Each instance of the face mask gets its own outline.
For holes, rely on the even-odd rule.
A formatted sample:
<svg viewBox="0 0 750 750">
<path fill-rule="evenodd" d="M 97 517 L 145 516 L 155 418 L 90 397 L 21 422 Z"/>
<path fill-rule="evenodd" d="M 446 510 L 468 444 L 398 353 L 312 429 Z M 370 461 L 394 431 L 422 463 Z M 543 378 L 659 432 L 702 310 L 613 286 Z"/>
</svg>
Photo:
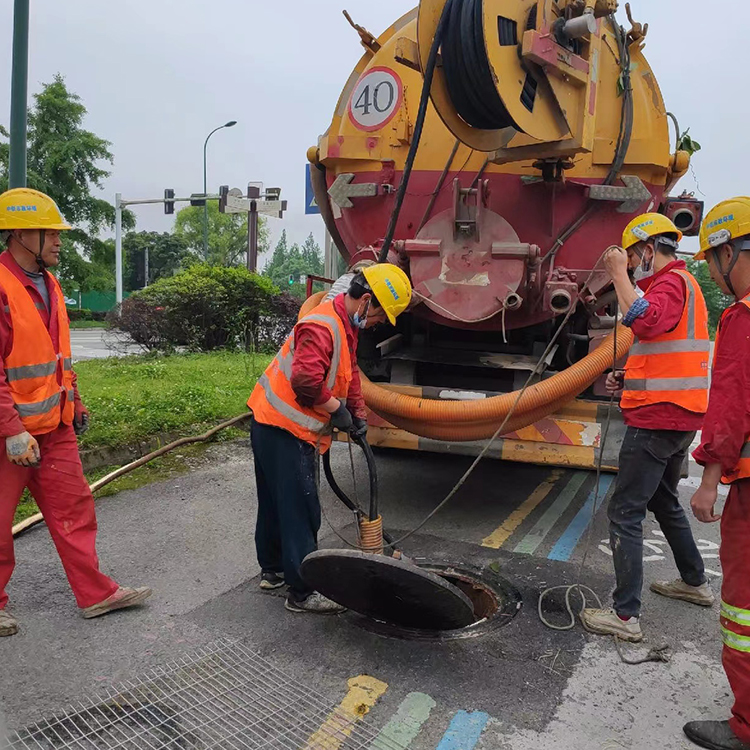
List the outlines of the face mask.
<svg viewBox="0 0 750 750">
<path fill-rule="evenodd" d="M 633 277 L 636 282 L 649 278 L 654 274 L 653 261 L 646 261 L 645 252 L 641 257 L 641 264 L 634 270 Z"/>
<path fill-rule="evenodd" d="M 356 311 L 353 316 L 352 321 L 354 327 L 360 330 L 365 330 L 367 323 L 367 314 L 369 310 L 370 303 L 369 299 L 366 304 L 364 312 L 362 316 L 360 316 L 359 311 Z"/>
</svg>

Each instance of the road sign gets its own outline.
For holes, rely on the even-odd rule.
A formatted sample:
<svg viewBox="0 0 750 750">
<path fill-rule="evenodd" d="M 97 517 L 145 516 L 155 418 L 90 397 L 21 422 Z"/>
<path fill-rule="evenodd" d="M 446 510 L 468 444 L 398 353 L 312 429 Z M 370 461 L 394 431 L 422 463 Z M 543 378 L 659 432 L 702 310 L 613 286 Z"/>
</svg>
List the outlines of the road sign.
<svg viewBox="0 0 750 750">
<path fill-rule="evenodd" d="M 316 202 L 311 179 L 311 169 L 313 168 L 311 164 L 307 162 L 306 166 L 305 179 L 305 214 L 321 214 L 320 208 Z"/>
<path fill-rule="evenodd" d="M 378 195 L 378 185 L 375 183 L 359 183 L 351 184 L 355 176 L 353 173 L 343 173 L 338 175 L 328 192 L 333 203 L 340 208 L 352 208 L 354 204 L 349 198 L 356 197 L 373 197 Z"/>
<path fill-rule="evenodd" d="M 281 218 L 284 211 L 287 210 L 287 201 L 281 200 L 249 199 L 241 195 L 236 195 L 230 190 L 226 198 L 225 213 L 246 213 L 251 211 L 251 202 L 255 202 L 256 206 L 255 210 L 260 214 Z"/>
</svg>

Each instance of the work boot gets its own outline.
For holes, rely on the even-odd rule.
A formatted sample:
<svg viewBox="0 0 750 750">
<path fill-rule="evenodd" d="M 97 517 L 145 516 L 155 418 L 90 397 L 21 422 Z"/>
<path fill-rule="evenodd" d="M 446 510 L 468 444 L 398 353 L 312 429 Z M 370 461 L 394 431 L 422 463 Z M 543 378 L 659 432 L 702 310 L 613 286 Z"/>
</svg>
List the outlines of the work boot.
<svg viewBox="0 0 750 750">
<path fill-rule="evenodd" d="M 271 571 L 263 571 L 261 574 L 260 588 L 267 591 L 277 589 L 285 585 L 285 581 L 284 574 Z"/>
<path fill-rule="evenodd" d="M 713 605 L 715 597 L 707 582 L 696 587 L 690 585 L 679 579 L 672 581 L 659 581 L 653 582 L 650 586 L 650 590 L 660 595 L 671 598 L 686 601 L 700 606 L 709 607 Z"/>
<path fill-rule="evenodd" d="M 299 598 L 292 592 L 290 592 L 285 603 L 285 608 L 291 612 L 302 613 L 327 614 L 337 614 L 343 612 L 346 608 L 336 603 L 317 592 L 310 594 L 303 598 Z"/>
<path fill-rule="evenodd" d="M 730 727 L 728 721 L 694 721 L 686 724 L 683 728 L 685 734 L 693 743 L 710 750 L 750 750 L 750 746 L 738 739 Z"/>
<path fill-rule="evenodd" d="M 617 636 L 621 640 L 631 642 L 640 642 L 643 637 L 638 618 L 632 617 L 625 621 L 620 618 L 614 610 L 610 609 L 586 609 L 581 613 L 580 618 L 585 629 L 594 634 Z"/>
<path fill-rule="evenodd" d="M 101 616 L 116 610 L 127 608 L 139 605 L 151 596 L 153 590 L 148 587 L 133 588 L 125 587 L 119 587 L 116 592 L 106 599 L 99 603 L 86 608 L 82 609 L 82 615 L 84 619 L 89 619 Z"/>
<path fill-rule="evenodd" d="M 17 634 L 19 627 L 17 621 L 13 615 L 5 609 L 1 609 L 0 612 L 0 637 L 11 636 Z"/>
</svg>

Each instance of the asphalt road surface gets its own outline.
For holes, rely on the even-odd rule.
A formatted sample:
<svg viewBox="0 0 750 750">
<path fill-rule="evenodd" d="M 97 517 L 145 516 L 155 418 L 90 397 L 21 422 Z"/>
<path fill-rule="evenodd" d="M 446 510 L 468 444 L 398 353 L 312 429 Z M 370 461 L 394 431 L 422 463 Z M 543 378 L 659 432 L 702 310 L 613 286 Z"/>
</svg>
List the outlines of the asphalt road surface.
<svg viewBox="0 0 750 750">
<path fill-rule="evenodd" d="M 102 358 L 132 354 L 142 353 L 142 348 L 126 338 L 121 334 L 116 334 L 105 329 L 72 329 L 71 338 L 72 353 L 74 361 Z"/>
<path fill-rule="evenodd" d="M 251 455 L 246 441 L 212 447 L 205 464 L 188 475 L 104 499 L 99 503 L 100 553 L 104 569 L 126 585 L 151 584 L 156 591 L 148 607 L 86 622 L 79 617 L 44 525 L 16 541 L 17 570 L 9 588 L 12 608 L 22 624 L 20 635 L 0 640 L 0 711 L 13 731 L 56 713 L 113 684 L 122 684 L 222 639 L 236 639 L 272 671 L 281 688 L 314 691 L 322 704 L 353 711 L 357 728 L 345 731 L 331 744 L 309 743 L 308 747 L 412 748 L 416 750 L 508 750 L 690 748 L 680 729 L 686 720 L 727 718 L 732 700 L 721 668 L 718 611 L 662 599 L 646 590 L 649 581 L 676 576 L 664 538 L 651 518 L 646 523 L 646 582 L 642 623 L 649 643 L 627 651 L 638 655 L 664 640 L 673 647 L 672 661 L 625 667 L 609 639 L 588 635 L 578 625 L 568 633 L 548 630 L 535 613 L 540 592 L 549 586 L 575 583 L 585 548 L 590 547 L 583 580 L 601 595 L 606 606 L 613 583 L 604 509 L 606 497 L 594 508 L 594 477 L 591 473 L 485 461 L 443 512 L 403 544 L 405 554 L 497 571 L 519 589 L 524 603 L 518 614 L 482 637 L 440 642 L 407 641 L 379 636 L 361 629 L 350 615 L 318 617 L 288 613 L 283 607 L 283 593 L 261 593 L 252 537 L 256 505 Z M 380 450 L 378 457 L 382 512 L 387 529 L 397 536 L 416 525 L 444 496 L 471 461 L 463 457 Z M 325 489 L 321 546 L 342 546 L 338 534 L 353 538 L 352 515 Z M 694 526 L 715 591 L 719 589 L 718 526 Z M 291 712 L 312 733 L 332 720 L 304 714 L 304 702 L 278 703 L 268 722 Z M 351 493 L 349 456 L 345 446 L 334 445 L 334 471 Z M 202 721 L 231 730 L 232 719 L 204 712 Z M 683 482 L 682 497 L 687 503 L 699 473 L 693 464 L 690 477 Z M 300 747 L 300 743 L 269 742 L 225 747 Z M 242 716 L 243 727 L 267 726 L 249 711 Z M 184 724 L 186 748 L 202 727 Z M 360 471 L 356 487 L 362 494 L 366 479 Z M 601 490 L 611 491 L 611 477 L 604 476 Z M 163 699 L 158 710 L 177 704 Z M 550 616 L 565 621 L 559 609 Z M 357 738 L 367 730 L 368 743 Z"/>
</svg>

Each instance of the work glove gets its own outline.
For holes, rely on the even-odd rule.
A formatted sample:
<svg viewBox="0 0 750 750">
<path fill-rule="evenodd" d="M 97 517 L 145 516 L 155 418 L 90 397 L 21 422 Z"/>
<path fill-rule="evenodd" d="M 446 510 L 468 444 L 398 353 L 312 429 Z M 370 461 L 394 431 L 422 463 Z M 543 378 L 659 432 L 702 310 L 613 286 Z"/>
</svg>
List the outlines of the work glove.
<svg viewBox="0 0 750 750">
<path fill-rule="evenodd" d="M 340 405 L 336 411 L 331 414 L 331 422 L 332 426 L 342 432 L 350 432 L 353 425 L 353 419 L 351 414 L 344 403 L 340 403 Z"/>
<path fill-rule="evenodd" d="M 354 440 L 362 440 L 366 438 L 368 428 L 368 424 L 366 419 L 358 417 L 353 417 L 353 425 L 349 433 Z"/>
<path fill-rule="evenodd" d="M 606 391 L 611 396 L 621 396 L 624 385 L 624 371 L 620 370 L 621 371 L 613 371 L 608 373 L 605 384 Z"/>
<path fill-rule="evenodd" d="M 6 438 L 6 453 L 9 461 L 15 465 L 27 467 L 34 467 L 38 466 L 41 458 L 38 442 L 30 433 L 25 431 L 17 435 Z"/>
<path fill-rule="evenodd" d="M 73 424 L 75 434 L 79 436 L 84 434 L 89 429 L 90 421 L 90 416 L 88 411 L 82 404 L 76 405 Z"/>
</svg>

